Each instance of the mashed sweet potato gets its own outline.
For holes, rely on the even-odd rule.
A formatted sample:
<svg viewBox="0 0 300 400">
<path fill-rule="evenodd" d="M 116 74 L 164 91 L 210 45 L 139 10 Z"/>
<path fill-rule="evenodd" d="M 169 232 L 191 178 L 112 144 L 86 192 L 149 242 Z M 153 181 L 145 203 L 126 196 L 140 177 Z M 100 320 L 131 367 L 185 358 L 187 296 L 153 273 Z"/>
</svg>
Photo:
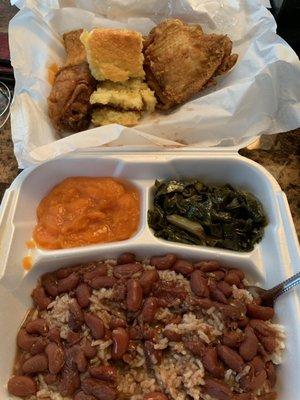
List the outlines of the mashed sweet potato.
<svg viewBox="0 0 300 400">
<path fill-rule="evenodd" d="M 105 177 L 98 178 L 90 177 L 72 177 L 66 179 L 53 188 L 47 196 L 42 199 L 37 210 L 37 224 L 34 230 L 33 237 L 39 247 L 47 249 L 58 249 L 89 245 L 93 244 L 125 240 L 131 237 L 138 228 L 140 213 L 139 195 L 138 190 L 127 182 Z"/>
</svg>

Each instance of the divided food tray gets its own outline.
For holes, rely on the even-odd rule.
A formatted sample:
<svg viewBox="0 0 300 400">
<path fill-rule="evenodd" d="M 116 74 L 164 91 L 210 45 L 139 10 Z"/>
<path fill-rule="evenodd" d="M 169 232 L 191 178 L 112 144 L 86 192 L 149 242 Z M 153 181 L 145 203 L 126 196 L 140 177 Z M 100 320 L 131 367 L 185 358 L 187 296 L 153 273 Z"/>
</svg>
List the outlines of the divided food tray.
<svg viewBox="0 0 300 400">
<path fill-rule="evenodd" d="M 263 287 L 270 287 L 287 278 L 299 270 L 300 260 L 298 243 L 286 198 L 274 178 L 261 166 L 232 152 L 202 152 L 185 155 L 168 153 L 133 153 L 103 154 L 88 152 L 73 155 L 63 159 L 57 159 L 33 168 L 28 168 L 19 175 L 6 193 L 2 202 L 0 216 L 0 241 L 1 245 L 0 274 L 0 331 L 1 335 L 0 348 L 0 399 L 9 399 L 5 386 L 11 371 L 14 358 L 16 333 L 24 316 L 31 303 L 30 293 L 40 275 L 60 267 L 107 258 L 114 258 L 124 251 L 133 251 L 140 257 L 171 252 L 194 261 L 216 259 L 225 265 L 238 267 L 244 270 L 250 279 Z M 152 188 L 156 179 L 185 178 L 196 177 L 207 183 L 229 183 L 236 187 L 251 192 L 261 201 L 268 219 L 268 223 L 262 241 L 256 245 L 253 251 L 244 253 L 227 250 L 169 242 L 155 237 L 147 222 L 147 210 L 152 206 Z M 36 209 L 40 201 L 55 184 L 70 176 L 111 176 L 131 181 L 139 189 L 141 196 L 141 217 L 138 230 L 134 236 L 125 241 L 58 250 L 27 249 L 26 243 L 31 237 L 36 220 Z M 276 321 L 285 327 L 287 335 L 283 364 L 279 367 L 277 388 L 280 400 L 295 400 L 299 398 L 300 384 L 299 378 L 300 332 L 296 327 L 300 325 L 300 312 L 299 295 L 295 291 L 279 298 L 276 304 Z M 32 268 L 27 273 L 22 267 L 22 258 L 29 254 L 32 258 Z"/>
</svg>

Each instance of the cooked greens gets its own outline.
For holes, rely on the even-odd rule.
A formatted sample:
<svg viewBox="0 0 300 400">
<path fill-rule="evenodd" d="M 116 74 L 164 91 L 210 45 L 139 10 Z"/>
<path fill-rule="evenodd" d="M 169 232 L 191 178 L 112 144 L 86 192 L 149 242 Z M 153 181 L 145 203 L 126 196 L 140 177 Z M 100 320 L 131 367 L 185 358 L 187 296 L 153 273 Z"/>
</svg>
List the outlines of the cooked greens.
<svg viewBox="0 0 300 400">
<path fill-rule="evenodd" d="M 206 184 L 196 179 L 178 180 L 155 181 L 153 197 L 153 209 L 148 211 L 148 224 L 154 230 L 155 236 L 171 241 L 217 247 L 239 251 L 251 251 L 256 243 L 261 240 L 267 221 L 260 203 L 252 194 L 234 189 L 231 185 L 227 184 L 220 186 Z"/>
</svg>

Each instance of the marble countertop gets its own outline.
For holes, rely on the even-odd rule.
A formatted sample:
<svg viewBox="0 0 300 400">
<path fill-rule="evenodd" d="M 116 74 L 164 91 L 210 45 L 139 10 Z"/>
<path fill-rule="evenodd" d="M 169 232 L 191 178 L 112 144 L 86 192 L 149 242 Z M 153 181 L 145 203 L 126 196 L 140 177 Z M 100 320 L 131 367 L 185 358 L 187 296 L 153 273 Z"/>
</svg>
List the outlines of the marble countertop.
<svg viewBox="0 0 300 400">
<path fill-rule="evenodd" d="M 246 148 L 241 149 L 239 153 L 244 156 L 253 160 L 265 167 L 275 178 L 287 196 L 293 218 L 298 236 L 300 238 L 300 128 L 292 131 L 275 135 L 264 135 L 256 142 Z M 8 121 L 0 131 L 0 202 L 5 191 L 20 171 L 13 153 L 13 146 L 11 138 L 10 121 Z M 5 0 L 0 3 L 0 32 L 7 32 L 8 22 L 16 12 L 16 8 L 11 7 L 8 0 Z"/>
</svg>

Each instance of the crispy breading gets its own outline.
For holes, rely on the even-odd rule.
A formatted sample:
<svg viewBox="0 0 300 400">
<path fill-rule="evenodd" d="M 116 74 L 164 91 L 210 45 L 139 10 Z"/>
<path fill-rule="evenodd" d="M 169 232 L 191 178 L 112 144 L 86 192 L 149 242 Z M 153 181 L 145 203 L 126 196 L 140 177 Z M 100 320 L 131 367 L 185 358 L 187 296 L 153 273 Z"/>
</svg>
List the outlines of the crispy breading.
<svg viewBox="0 0 300 400">
<path fill-rule="evenodd" d="M 118 124 L 126 126 L 132 126 L 137 124 L 141 116 L 140 112 L 136 111 L 123 111 L 114 109 L 110 107 L 100 107 L 102 108 L 97 108 L 93 110 L 92 115 L 92 121 L 95 125 L 100 126 L 110 124 Z"/>
<path fill-rule="evenodd" d="M 64 34 L 63 39 L 67 55 L 66 64 L 58 70 L 48 100 L 48 112 L 54 126 L 59 132 L 68 131 L 78 132 L 87 128 L 90 122 L 90 105 L 89 100 L 95 86 L 95 81 L 90 72 L 86 59 L 85 50 L 79 38 L 83 30 L 76 30 Z"/>
<path fill-rule="evenodd" d="M 150 33 L 144 44 L 144 51 L 145 59 L 144 66 L 149 87 L 154 90 L 160 102 L 159 106 L 164 109 L 168 109 L 175 105 L 183 102 L 190 98 L 202 89 L 206 84 L 213 83 L 213 77 L 227 72 L 235 63 L 237 59 L 237 55 L 231 55 L 232 44 L 230 40 L 226 35 L 204 34 L 201 26 L 188 25 L 179 20 L 173 19 L 169 19 L 164 21 L 154 28 Z"/>
<path fill-rule="evenodd" d="M 70 65 L 78 65 L 84 62 L 86 62 L 86 52 L 84 46 L 80 40 L 80 37 L 83 32 L 83 29 L 79 29 L 77 30 L 71 31 L 64 34 L 63 35 L 63 40 L 67 55 L 67 59 L 65 65 L 65 66 Z"/>
<path fill-rule="evenodd" d="M 84 32 L 81 36 L 81 40 L 85 47 L 88 61 L 92 74 L 97 80 L 110 80 L 116 82 L 123 82 L 130 78 L 144 78 L 142 45 L 142 36 L 139 32 L 122 29 L 95 28 L 90 32 Z"/>
<path fill-rule="evenodd" d="M 98 104 L 107 105 L 118 108 L 121 108 L 125 110 L 130 110 L 147 111 L 151 112 L 155 109 L 156 100 L 153 92 L 148 87 L 146 83 L 137 78 L 133 78 L 123 83 L 107 81 L 102 82 L 96 91 L 91 94 L 90 101 L 91 104 Z"/>
</svg>

